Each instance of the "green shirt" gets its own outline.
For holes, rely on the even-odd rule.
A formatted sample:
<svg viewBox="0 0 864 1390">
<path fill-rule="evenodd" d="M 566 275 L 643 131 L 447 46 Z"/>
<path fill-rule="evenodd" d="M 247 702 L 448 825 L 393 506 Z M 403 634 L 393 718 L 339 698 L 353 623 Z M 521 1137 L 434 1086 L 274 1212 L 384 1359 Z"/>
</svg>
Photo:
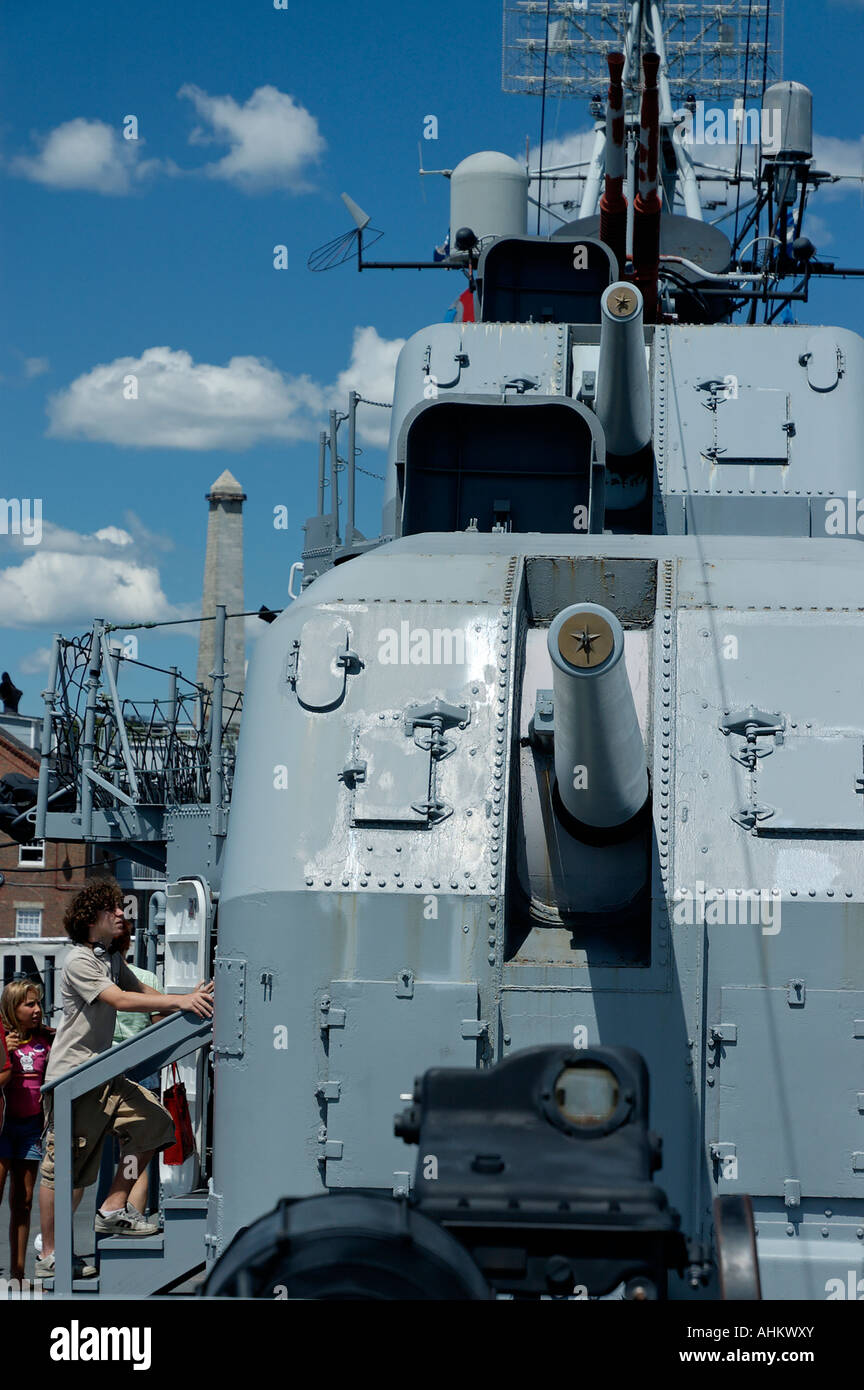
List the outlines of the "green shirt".
<svg viewBox="0 0 864 1390">
<path fill-rule="evenodd" d="M 150 1014 L 146 1012 L 128 1012 L 118 1011 L 116 1015 L 116 1022 L 112 1045 L 116 1045 L 138 1034 L 151 1024 Z M 150 989 L 160 992 L 160 986 L 156 974 L 130 964 L 129 968 L 136 977 Z"/>
</svg>

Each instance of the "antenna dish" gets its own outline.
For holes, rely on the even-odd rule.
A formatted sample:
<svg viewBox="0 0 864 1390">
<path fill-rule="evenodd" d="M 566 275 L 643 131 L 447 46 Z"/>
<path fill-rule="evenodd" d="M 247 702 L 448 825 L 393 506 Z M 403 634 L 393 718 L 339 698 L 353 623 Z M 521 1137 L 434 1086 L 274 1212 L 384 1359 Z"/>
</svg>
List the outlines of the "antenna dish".
<svg viewBox="0 0 864 1390">
<path fill-rule="evenodd" d="M 363 250 L 372 245 L 383 236 L 383 231 L 369 227 L 370 217 L 344 192 L 341 196 L 356 225 L 354 229 L 340 235 L 312 252 L 307 261 L 307 269 L 314 271 L 324 271 L 342 264 L 356 256 L 360 260 Z M 368 232 L 364 239 L 364 232 L 368 227 Z"/>
</svg>

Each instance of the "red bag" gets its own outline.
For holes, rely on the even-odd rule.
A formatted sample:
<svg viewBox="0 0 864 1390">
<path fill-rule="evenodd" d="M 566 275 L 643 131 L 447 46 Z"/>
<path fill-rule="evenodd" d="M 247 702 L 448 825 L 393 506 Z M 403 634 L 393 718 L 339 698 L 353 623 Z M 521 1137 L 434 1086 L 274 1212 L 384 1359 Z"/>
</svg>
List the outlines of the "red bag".
<svg viewBox="0 0 864 1390">
<path fill-rule="evenodd" d="M 172 1063 L 173 1085 L 163 1093 L 162 1102 L 174 1121 L 175 1135 L 175 1142 L 162 1152 L 161 1156 L 164 1163 L 169 1166 L 180 1165 L 194 1153 L 194 1138 L 192 1124 L 184 1084 L 178 1080 L 176 1064 Z"/>
</svg>

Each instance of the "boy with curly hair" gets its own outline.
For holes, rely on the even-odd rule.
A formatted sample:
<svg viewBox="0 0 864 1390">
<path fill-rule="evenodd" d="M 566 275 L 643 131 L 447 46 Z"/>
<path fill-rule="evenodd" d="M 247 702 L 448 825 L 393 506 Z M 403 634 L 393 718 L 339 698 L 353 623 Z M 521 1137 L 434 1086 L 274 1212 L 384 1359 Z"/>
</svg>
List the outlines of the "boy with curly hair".
<svg viewBox="0 0 864 1390">
<path fill-rule="evenodd" d="M 64 926 L 74 944 L 63 965 L 60 992 L 63 1013 L 46 1070 L 47 1084 L 112 1046 L 117 1010 L 157 1015 L 187 1010 L 203 1018 L 212 1017 L 212 983 L 203 983 L 187 995 L 164 995 L 144 985 L 121 960 L 113 980 L 109 953 L 111 946 L 125 931 L 122 890 L 113 878 L 92 881 L 74 898 L 65 915 Z M 73 1163 L 74 1211 L 86 1188 L 98 1179 L 103 1140 L 112 1131 L 119 1141 L 121 1158 L 112 1186 L 96 1216 L 96 1233 L 144 1236 L 158 1233 L 158 1225 L 147 1221 L 127 1200 L 138 1175 L 145 1172 L 153 1154 L 175 1142 L 173 1119 L 155 1097 L 134 1082 L 122 1076 L 78 1098 L 73 1105 L 74 1158 Z M 54 1272 L 54 1148 L 52 1092 L 45 1097 L 47 1116 L 39 1198 L 43 1251 L 36 1268 L 37 1275 L 50 1277 Z M 75 1273 L 95 1274 L 95 1268 L 87 1265 Z"/>
</svg>

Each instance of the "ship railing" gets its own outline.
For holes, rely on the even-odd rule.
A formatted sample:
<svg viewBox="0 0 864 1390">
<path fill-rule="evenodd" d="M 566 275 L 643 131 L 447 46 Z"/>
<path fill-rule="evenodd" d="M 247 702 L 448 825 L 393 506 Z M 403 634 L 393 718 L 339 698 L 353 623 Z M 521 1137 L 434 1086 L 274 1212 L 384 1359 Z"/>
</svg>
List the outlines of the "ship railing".
<svg viewBox="0 0 864 1390">
<path fill-rule="evenodd" d="M 175 666 L 165 669 L 144 663 L 112 646 L 110 637 L 117 627 L 96 619 L 91 632 L 70 640 L 55 635 L 45 700 L 36 809 L 30 812 L 36 838 L 102 840 L 120 839 L 155 846 L 166 839 L 164 820 L 167 807 L 183 805 L 211 806 L 211 833 L 223 835 L 232 785 L 237 733 L 242 712 L 242 692 L 225 689 L 225 605 L 218 605 L 215 617 L 212 689 L 184 677 Z M 168 694 L 156 699 L 120 698 L 117 681 L 122 667 L 167 677 Z"/>
<path fill-rule="evenodd" d="M 69 1297 L 73 1291 L 73 1104 L 79 1097 L 120 1077 L 142 1079 L 208 1045 L 212 1037 L 213 1019 L 202 1019 L 188 1012 L 178 1012 L 162 1019 L 131 1038 L 84 1063 L 42 1088 L 44 1094 L 53 1093 L 53 1123 L 55 1158 L 55 1253 L 54 1296 Z"/>
</svg>

